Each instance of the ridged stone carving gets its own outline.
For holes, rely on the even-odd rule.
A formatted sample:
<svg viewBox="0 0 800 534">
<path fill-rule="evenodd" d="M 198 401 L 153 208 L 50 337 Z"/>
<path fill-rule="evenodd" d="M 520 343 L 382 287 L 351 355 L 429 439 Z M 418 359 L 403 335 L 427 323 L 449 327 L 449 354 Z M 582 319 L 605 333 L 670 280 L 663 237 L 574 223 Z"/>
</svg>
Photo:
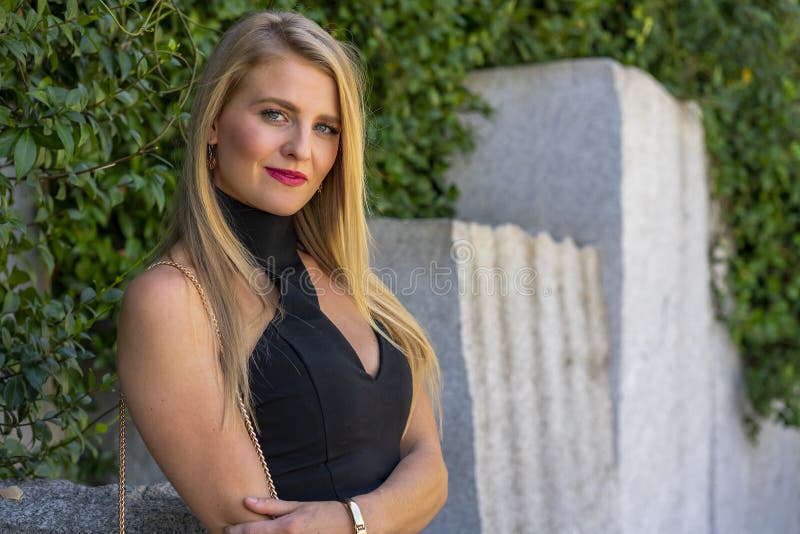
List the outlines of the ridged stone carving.
<svg viewBox="0 0 800 534">
<path fill-rule="evenodd" d="M 607 368 L 609 351 L 604 315 L 598 253 L 590 247 L 578 248 L 570 238 L 556 244 L 546 233 L 532 236 L 510 223 L 496 227 L 454 220 L 452 254 L 458 273 L 462 346 L 473 403 L 477 491 L 483 529 L 499 532 L 618 532 L 614 510 L 617 497 L 613 459 L 611 402 Z"/>
</svg>

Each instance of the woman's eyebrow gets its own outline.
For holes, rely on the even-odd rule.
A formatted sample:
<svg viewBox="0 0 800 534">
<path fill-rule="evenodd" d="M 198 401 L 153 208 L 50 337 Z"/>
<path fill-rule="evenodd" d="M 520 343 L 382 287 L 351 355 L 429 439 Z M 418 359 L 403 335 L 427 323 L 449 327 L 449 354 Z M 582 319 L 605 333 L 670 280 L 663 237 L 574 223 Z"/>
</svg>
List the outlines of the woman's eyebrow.
<svg viewBox="0 0 800 534">
<path fill-rule="evenodd" d="M 264 97 L 254 100 L 251 104 L 251 106 L 266 103 L 275 103 L 287 109 L 293 113 L 297 113 L 298 109 L 296 105 L 284 99 L 273 97 Z M 338 116 L 324 114 L 319 116 L 320 119 L 330 122 L 339 123 L 341 122 Z"/>
</svg>

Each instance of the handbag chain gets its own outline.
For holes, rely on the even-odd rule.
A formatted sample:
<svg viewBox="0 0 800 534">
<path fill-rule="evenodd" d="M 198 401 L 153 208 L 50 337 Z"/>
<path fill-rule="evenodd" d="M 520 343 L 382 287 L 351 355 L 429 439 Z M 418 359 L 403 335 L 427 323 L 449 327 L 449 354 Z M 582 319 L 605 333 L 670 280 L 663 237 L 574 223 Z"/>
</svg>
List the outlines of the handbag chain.
<svg viewBox="0 0 800 534">
<path fill-rule="evenodd" d="M 121 391 L 119 406 L 119 465 L 118 504 L 119 534 L 125 534 L 125 473 L 126 429 L 125 425 L 126 407 L 124 395 Z M 240 393 L 238 400 L 240 411 L 251 441 L 255 448 L 264 472 L 269 498 L 277 499 L 277 492 L 250 417 L 246 409 L 243 399 Z M 168 260 L 162 260 L 151 265 L 148 270 L 160 265 L 167 265 L 177 268 L 187 276 L 196 288 L 212 323 L 218 342 L 222 341 L 218 323 L 202 287 L 193 272 L 182 264 Z"/>
</svg>

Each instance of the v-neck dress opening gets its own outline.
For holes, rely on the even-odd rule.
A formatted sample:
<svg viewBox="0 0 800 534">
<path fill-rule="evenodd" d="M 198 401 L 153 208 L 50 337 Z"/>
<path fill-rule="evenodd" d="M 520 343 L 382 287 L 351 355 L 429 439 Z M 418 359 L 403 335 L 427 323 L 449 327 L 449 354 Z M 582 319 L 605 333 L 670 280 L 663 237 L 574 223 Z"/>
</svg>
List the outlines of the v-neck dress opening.
<svg viewBox="0 0 800 534">
<path fill-rule="evenodd" d="M 369 327 L 376 340 L 378 348 L 378 367 L 374 376 L 367 371 L 363 361 L 354 347 L 341 330 L 325 312 L 321 308 L 317 291 L 316 286 L 310 278 L 310 275 L 301 259 L 298 265 L 302 266 L 302 270 L 298 276 L 305 277 L 309 286 L 314 290 L 314 294 L 308 295 L 319 309 L 320 315 L 324 318 L 327 325 L 335 334 L 346 348 L 346 352 L 348 352 L 365 376 L 367 378 L 374 382 L 379 380 L 383 366 L 383 357 L 385 338 L 373 327 Z M 276 331 L 281 321 L 280 316 L 280 312 L 276 310 L 276 314 L 269 322 L 264 330 L 271 328 Z M 278 300 L 279 306 L 283 306 L 284 292 L 283 286 L 278 286 Z M 385 331 L 383 325 L 379 320 L 375 320 L 381 330 Z M 276 277 L 272 280 L 279 280 L 275 283 L 282 284 L 284 279 Z"/>
</svg>

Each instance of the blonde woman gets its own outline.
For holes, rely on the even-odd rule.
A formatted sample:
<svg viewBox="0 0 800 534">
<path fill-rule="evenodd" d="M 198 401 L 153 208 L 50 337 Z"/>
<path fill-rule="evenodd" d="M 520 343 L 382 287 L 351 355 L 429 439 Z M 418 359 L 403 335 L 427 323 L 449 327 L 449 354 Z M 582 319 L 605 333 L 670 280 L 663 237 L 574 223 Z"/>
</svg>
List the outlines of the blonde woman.
<svg viewBox="0 0 800 534">
<path fill-rule="evenodd" d="M 121 387 L 132 416 L 151 454 L 192 511 L 211 532 L 255 532 L 396 533 L 420 531 L 442 507 L 447 497 L 447 473 L 442 457 L 437 426 L 439 369 L 435 354 L 421 327 L 369 269 L 369 232 L 365 221 L 364 140 L 362 82 L 353 51 L 300 14 L 261 12 L 243 18 L 223 35 L 207 63 L 194 102 L 184 169 L 176 192 L 169 226 L 156 258 L 160 261 L 133 280 L 124 295 L 118 330 L 118 365 Z M 268 499 L 263 468 L 240 412 L 239 398 L 251 418 L 279 500 Z M 181 269 L 195 276 L 203 295 Z M 250 504 L 247 497 L 263 498 Z"/>
</svg>

